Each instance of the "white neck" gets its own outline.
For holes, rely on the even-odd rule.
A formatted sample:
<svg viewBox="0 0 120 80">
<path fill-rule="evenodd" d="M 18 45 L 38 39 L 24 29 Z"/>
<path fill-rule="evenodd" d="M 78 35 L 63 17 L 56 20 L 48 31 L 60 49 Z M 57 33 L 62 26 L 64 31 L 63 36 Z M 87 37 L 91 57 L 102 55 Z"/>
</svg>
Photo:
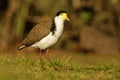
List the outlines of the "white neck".
<svg viewBox="0 0 120 80">
<path fill-rule="evenodd" d="M 54 19 L 55 24 L 56 28 L 55 35 L 56 37 L 60 37 L 62 35 L 64 27 L 64 22 L 62 18 L 62 16 L 56 16 Z"/>
</svg>

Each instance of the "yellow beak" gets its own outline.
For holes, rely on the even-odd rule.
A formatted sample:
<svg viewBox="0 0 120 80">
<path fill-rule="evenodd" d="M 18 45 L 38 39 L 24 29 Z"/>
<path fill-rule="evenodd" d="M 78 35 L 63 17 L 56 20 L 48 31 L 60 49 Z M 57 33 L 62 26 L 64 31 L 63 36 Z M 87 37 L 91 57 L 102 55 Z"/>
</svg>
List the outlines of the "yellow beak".
<svg viewBox="0 0 120 80">
<path fill-rule="evenodd" d="M 66 20 L 69 21 L 71 20 L 67 17 Z"/>
<path fill-rule="evenodd" d="M 67 15 L 67 13 L 63 13 L 62 15 L 62 19 L 65 20 L 70 21 L 70 20 Z"/>
</svg>

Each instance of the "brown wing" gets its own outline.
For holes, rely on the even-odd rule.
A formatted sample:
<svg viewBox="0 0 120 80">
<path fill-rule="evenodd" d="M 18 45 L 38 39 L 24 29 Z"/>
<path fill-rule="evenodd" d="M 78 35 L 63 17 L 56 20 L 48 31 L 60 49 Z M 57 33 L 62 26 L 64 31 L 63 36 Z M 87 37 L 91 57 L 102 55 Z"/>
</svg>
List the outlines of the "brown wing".
<svg viewBox="0 0 120 80">
<path fill-rule="evenodd" d="M 52 22 L 53 21 L 48 20 L 50 21 L 46 21 L 39 23 L 41 24 L 38 24 L 35 26 L 33 28 L 29 33 L 26 38 L 25 38 L 21 44 L 18 48 L 19 49 L 21 49 L 31 45 L 42 39 L 44 37 L 49 34 Z M 21 47 L 22 46 L 24 47 Z"/>
</svg>

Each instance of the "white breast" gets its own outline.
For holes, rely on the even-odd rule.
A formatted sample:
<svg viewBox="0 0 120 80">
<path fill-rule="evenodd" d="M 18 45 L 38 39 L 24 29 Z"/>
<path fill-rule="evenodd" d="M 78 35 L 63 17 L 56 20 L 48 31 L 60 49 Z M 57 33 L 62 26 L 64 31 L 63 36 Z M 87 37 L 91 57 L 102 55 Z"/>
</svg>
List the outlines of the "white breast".
<svg viewBox="0 0 120 80">
<path fill-rule="evenodd" d="M 55 19 L 56 29 L 54 34 L 51 33 L 53 32 L 51 32 L 45 37 L 38 42 L 37 42 L 31 46 L 36 47 L 37 47 L 41 49 L 42 50 L 44 50 L 51 47 L 55 45 L 62 34 L 63 32 L 64 24 L 63 26 L 64 21 L 62 20 L 61 16 L 59 17 L 55 17 L 54 21 Z"/>
<path fill-rule="evenodd" d="M 52 35 L 52 33 L 49 33 L 48 36 L 47 36 L 38 42 L 32 45 L 33 47 L 37 47 L 41 49 L 42 50 L 49 48 L 56 44 L 58 40 L 58 37 Z"/>
</svg>

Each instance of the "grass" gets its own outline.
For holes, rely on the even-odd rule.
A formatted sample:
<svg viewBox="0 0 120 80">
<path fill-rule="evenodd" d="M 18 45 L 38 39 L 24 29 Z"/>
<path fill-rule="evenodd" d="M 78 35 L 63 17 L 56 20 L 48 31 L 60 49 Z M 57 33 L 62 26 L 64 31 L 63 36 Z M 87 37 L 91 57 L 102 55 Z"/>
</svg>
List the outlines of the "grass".
<svg viewBox="0 0 120 80">
<path fill-rule="evenodd" d="M 59 54 L 55 55 L 51 54 L 52 56 L 51 57 L 53 61 L 53 62 L 58 69 L 59 67 L 59 71 L 54 70 L 51 66 L 49 62 L 45 59 L 44 58 L 44 62 L 45 62 L 43 66 L 45 66 L 46 69 L 44 70 L 41 69 L 40 61 L 37 55 L 35 54 L 22 54 L 24 55 L 19 54 L 15 55 L 11 54 L 4 54 L 6 55 L 1 54 L 0 57 L 0 79 L 3 80 L 120 80 L 120 67 L 119 60 L 120 62 L 119 54 L 116 58 L 116 56 L 93 55 L 87 55 L 74 53 L 74 55 L 72 55 L 72 51 L 70 54 L 63 54 L 60 52 L 62 54 L 58 55 Z"/>
</svg>

